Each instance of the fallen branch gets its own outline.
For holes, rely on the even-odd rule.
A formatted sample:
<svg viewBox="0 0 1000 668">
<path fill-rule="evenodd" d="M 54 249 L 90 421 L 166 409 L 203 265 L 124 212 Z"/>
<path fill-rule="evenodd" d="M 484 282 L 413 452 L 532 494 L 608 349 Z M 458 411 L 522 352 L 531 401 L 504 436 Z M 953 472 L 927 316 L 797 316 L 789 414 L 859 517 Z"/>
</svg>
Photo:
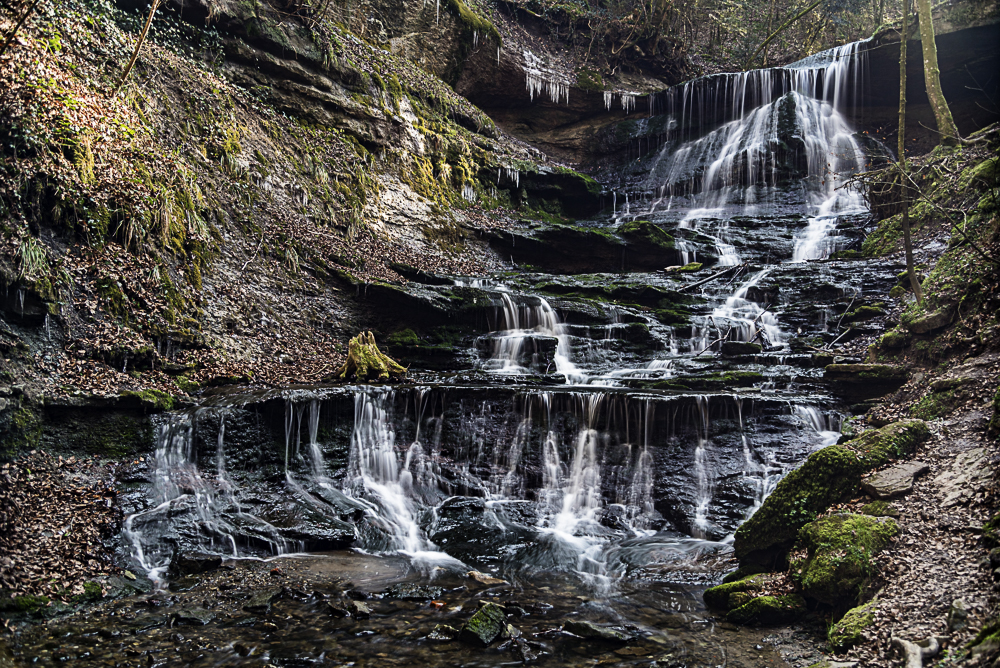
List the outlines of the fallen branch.
<svg viewBox="0 0 1000 668">
<path fill-rule="evenodd" d="M 707 278 L 687 286 L 681 287 L 678 291 L 683 291 L 693 289 L 701 286 L 726 274 L 734 269 L 741 267 L 745 267 L 747 265 L 733 265 Z"/>
<path fill-rule="evenodd" d="M 125 70 L 112 95 L 116 95 L 123 85 L 130 73 L 137 59 L 139 52 L 151 25 L 156 10 L 160 4 L 160 0 L 153 0 L 150 11 L 143 29 L 139 36 L 132 56 Z"/>
</svg>

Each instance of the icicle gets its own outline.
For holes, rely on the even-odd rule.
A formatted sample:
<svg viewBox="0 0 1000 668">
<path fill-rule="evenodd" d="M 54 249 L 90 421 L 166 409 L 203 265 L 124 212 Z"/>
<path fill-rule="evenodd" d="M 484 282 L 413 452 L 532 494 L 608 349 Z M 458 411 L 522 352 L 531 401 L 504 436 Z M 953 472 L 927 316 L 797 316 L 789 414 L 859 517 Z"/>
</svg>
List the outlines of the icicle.
<svg viewBox="0 0 1000 668">
<path fill-rule="evenodd" d="M 612 102 L 613 102 L 614 94 L 612 91 L 604 91 L 603 94 L 604 102 L 606 110 L 610 110 Z"/>
</svg>

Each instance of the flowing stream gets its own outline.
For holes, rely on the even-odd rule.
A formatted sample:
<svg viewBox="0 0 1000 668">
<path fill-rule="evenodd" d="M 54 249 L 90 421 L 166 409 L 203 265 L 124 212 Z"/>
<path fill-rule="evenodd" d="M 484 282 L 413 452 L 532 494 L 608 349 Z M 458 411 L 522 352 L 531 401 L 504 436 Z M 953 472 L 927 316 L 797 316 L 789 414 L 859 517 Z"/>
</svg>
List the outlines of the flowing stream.
<svg viewBox="0 0 1000 668">
<path fill-rule="evenodd" d="M 143 493 L 134 495 L 124 534 L 137 566 L 162 587 L 177 553 L 205 552 L 237 559 L 264 560 L 288 554 L 360 555 L 403 578 L 447 582 L 478 570 L 515 583 L 536 604 L 549 595 L 564 614 L 599 614 L 642 629 L 665 623 L 654 615 L 678 615 L 678 633 L 702 642 L 700 591 L 730 570 L 733 533 L 773 490 L 780 478 L 816 449 L 837 441 L 845 408 L 828 396 L 803 339 L 831 340 L 826 323 L 843 309 L 839 300 L 883 288 L 893 270 L 808 261 L 826 258 L 845 243 L 837 229 L 865 209 L 857 194 L 841 186 L 864 165 L 864 153 L 841 112 L 858 97 L 865 45 L 857 42 L 788 67 L 701 78 L 657 96 L 650 105 L 672 130 L 669 139 L 647 159 L 643 185 L 593 224 L 611 228 L 641 217 L 674 234 L 685 260 L 702 259 L 732 273 L 683 293 L 691 317 L 666 326 L 657 316 L 658 304 L 578 298 L 616 280 L 637 295 L 652 288 L 672 296 L 704 274 L 678 279 L 662 274 L 595 277 L 524 275 L 497 280 L 453 276 L 456 289 L 476 291 L 488 304 L 483 331 L 470 338 L 458 368 L 445 373 L 412 369 L 406 385 L 302 389 L 216 398 L 197 410 L 162 416 Z M 484 654 L 475 665 L 499 665 L 507 654 Z M 407 653 L 417 641 L 398 639 L 388 646 Z"/>
</svg>

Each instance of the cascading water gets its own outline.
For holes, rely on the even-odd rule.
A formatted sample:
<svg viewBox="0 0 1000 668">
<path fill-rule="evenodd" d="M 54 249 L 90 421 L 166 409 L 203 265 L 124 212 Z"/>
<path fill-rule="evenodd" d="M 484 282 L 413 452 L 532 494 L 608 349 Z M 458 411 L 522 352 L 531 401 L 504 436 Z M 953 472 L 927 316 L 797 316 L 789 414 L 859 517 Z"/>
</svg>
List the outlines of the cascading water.
<svg viewBox="0 0 1000 668">
<path fill-rule="evenodd" d="M 839 216 L 865 212 L 860 194 L 843 186 L 850 175 L 864 170 L 864 154 L 842 112 L 849 102 L 857 102 L 863 69 L 864 43 L 854 43 L 816 55 L 787 67 L 705 77 L 669 90 L 658 103 L 676 122 L 675 141 L 666 143 L 653 163 L 646 185 L 656 194 L 647 213 L 679 209 L 685 212 L 681 227 L 703 229 L 715 238 L 721 264 L 739 264 L 738 254 L 727 240 L 727 222 L 713 222 L 732 214 L 753 215 L 763 207 L 772 207 L 789 198 L 782 190 L 798 189 L 809 218 L 807 229 L 795 242 L 793 262 L 827 257 L 836 248 L 836 240 L 830 237 Z M 704 127 L 714 122 L 722 123 L 719 128 Z"/>
</svg>

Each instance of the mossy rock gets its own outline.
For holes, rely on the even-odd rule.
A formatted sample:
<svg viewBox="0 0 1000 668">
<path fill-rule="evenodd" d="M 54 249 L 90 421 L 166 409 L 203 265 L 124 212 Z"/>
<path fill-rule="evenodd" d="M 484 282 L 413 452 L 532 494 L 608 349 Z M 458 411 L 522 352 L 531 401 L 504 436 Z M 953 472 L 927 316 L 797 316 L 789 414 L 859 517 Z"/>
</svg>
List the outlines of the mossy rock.
<svg viewBox="0 0 1000 668">
<path fill-rule="evenodd" d="M 136 401 L 144 409 L 150 412 L 160 412 L 172 410 L 176 407 L 177 401 L 175 397 L 168 393 L 160 390 L 152 389 L 137 391 L 126 391 L 121 394 L 122 398 L 128 402 L 129 400 Z"/>
<path fill-rule="evenodd" d="M 792 471 L 782 479 L 761 507 L 736 531 L 734 545 L 735 552 L 742 565 L 757 564 L 771 565 L 780 564 L 797 537 L 800 528 L 815 518 L 816 514 L 858 490 L 863 469 L 856 454 L 843 446 L 833 444 L 814 453 L 799 468 Z"/>
<path fill-rule="evenodd" d="M 780 596 L 763 596 L 756 598 L 741 606 L 730 611 L 726 618 L 730 623 L 743 624 L 778 625 L 790 622 L 801 616 L 806 610 L 805 600 L 800 596 L 795 594 Z"/>
<path fill-rule="evenodd" d="M 930 430 L 923 420 L 911 420 L 892 423 L 876 430 L 869 430 L 845 444 L 857 454 L 860 463 L 865 471 L 880 467 L 897 458 L 906 458 L 912 455 L 918 446 L 929 438 Z"/>
<path fill-rule="evenodd" d="M 506 628 L 506 614 L 502 607 L 494 603 L 486 603 L 477 611 L 461 629 L 460 638 L 467 642 L 485 647 L 489 645 L 501 635 Z"/>
<path fill-rule="evenodd" d="M 724 341 L 721 347 L 721 354 L 724 356 L 739 356 L 756 355 L 762 353 L 762 346 L 758 344 L 735 341 Z"/>
<path fill-rule="evenodd" d="M 733 599 L 734 595 L 743 593 L 747 594 L 762 591 L 766 583 L 772 576 L 767 573 L 760 573 L 738 580 L 712 587 L 706 590 L 703 595 L 704 602 L 710 607 L 725 610 L 729 610 L 739 606 L 743 603 L 736 604 L 738 599 Z"/>
<path fill-rule="evenodd" d="M 723 584 L 735 582 L 766 571 L 765 567 L 758 565 L 750 565 L 743 567 L 741 567 L 723 577 Z"/>
<path fill-rule="evenodd" d="M 861 514 L 877 517 L 891 517 L 896 518 L 900 516 L 899 510 L 893 504 L 881 500 L 877 500 L 863 506 L 860 510 Z"/>
<path fill-rule="evenodd" d="M 874 306 L 865 305 L 859 307 L 843 316 L 842 322 L 847 324 L 857 322 L 861 322 L 873 319 L 877 317 L 885 314 L 884 309 Z"/>
<path fill-rule="evenodd" d="M 907 331 L 899 329 L 895 329 L 885 332 L 879 340 L 879 347 L 889 349 L 901 349 L 908 345 L 913 338 Z"/>
<path fill-rule="evenodd" d="M 0 459 L 11 459 L 17 456 L 18 452 L 32 449 L 38 446 L 42 431 L 42 420 L 37 407 L 24 396 L 18 396 L 7 399 L 0 399 L 0 455 Z"/>
<path fill-rule="evenodd" d="M 924 420 L 933 420 L 950 414 L 960 403 L 961 399 L 956 392 L 950 391 L 934 392 L 923 397 L 915 404 L 910 408 L 909 413 L 914 417 Z"/>
<path fill-rule="evenodd" d="M 673 250 L 675 246 L 673 238 L 659 227 L 647 220 L 634 220 L 623 224 L 618 229 L 618 234 L 631 244 L 651 245 L 666 250 Z"/>
<path fill-rule="evenodd" d="M 830 626 L 827 637 L 834 652 L 842 652 L 860 643 L 864 638 L 864 631 L 874 623 L 874 609 L 878 600 L 873 600 L 865 604 L 851 609 L 838 621 Z"/>
<path fill-rule="evenodd" d="M 874 557 L 886 547 L 900 529 L 892 518 L 876 518 L 866 515 L 838 514 L 822 518 L 806 525 L 800 530 L 798 546 L 807 550 L 807 556 L 790 564 L 790 572 L 805 596 L 833 606 L 855 605 L 866 591 L 874 573 Z"/>
</svg>

